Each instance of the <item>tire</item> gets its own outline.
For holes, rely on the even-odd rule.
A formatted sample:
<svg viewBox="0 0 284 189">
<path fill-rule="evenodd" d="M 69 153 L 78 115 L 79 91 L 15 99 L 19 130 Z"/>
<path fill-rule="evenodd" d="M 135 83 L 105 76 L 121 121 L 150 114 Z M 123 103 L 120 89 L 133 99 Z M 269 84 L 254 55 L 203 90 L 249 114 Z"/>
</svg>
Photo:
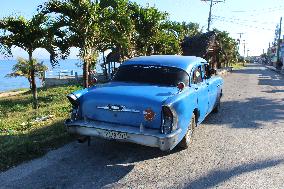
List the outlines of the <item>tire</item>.
<svg viewBox="0 0 284 189">
<path fill-rule="evenodd" d="M 184 137 L 179 144 L 179 146 L 183 149 L 187 149 L 189 147 L 192 140 L 192 135 L 193 137 L 194 130 L 196 126 L 196 118 L 194 113 L 193 112 L 190 124 L 186 133 Z"/>
<path fill-rule="evenodd" d="M 216 104 L 213 110 L 211 111 L 214 113 L 218 113 L 220 111 L 221 101 L 219 96 L 217 103 L 216 101 Z"/>
</svg>

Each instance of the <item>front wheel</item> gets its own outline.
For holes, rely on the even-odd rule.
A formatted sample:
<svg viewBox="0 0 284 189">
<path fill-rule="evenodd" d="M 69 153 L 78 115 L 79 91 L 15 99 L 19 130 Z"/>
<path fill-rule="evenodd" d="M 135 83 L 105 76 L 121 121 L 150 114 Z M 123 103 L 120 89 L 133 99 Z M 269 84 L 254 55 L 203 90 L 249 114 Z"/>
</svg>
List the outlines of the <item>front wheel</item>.
<svg viewBox="0 0 284 189">
<path fill-rule="evenodd" d="M 196 125 L 195 113 L 194 115 L 193 113 L 190 124 L 184 137 L 179 144 L 180 147 L 184 149 L 187 149 L 189 146 L 192 140 L 193 133 Z"/>
</svg>

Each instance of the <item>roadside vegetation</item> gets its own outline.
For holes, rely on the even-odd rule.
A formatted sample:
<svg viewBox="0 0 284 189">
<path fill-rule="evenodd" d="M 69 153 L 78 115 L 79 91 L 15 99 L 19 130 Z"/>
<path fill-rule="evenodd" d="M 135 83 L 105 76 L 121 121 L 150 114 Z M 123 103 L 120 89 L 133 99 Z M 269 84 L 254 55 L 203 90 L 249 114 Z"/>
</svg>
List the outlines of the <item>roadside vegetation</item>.
<svg viewBox="0 0 284 189">
<path fill-rule="evenodd" d="M 37 88 L 35 78 L 37 77 L 39 65 L 36 59 L 33 58 L 33 52 L 39 48 L 43 48 L 47 50 L 50 54 L 50 62 L 56 62 L 55 57 L 55 46 L 51 44 L 54 37 L 52 27 L 45 26 L 46 23 L 47 25 L 48 17 L 41 13 L 36 14 L 29 20 L 21 16 L 16 17 L 10 16 L 0 20 L 0 52 L 6 56 L 12 56 L 12 48 L 18 47 L 24 50 L 28 53 L 28 60 L 19 59 L 18 64 L 18 69 L 16 66 L 14 71 L 20 71 L 29 79 L 30 85 L 31 90 L 33 95 L 32 105 L 34 109 L 38 109 L 38 105 Z"/>
<path fill-rule="evenodd" d="M 232 63 L 231 65 L 233 69 L 233 70 L 242 69 L 245 67 L 245 63 L 241 62 L 237 62 L 239 63 Z"/>
<path fill-rule="evenodd" d="M 42 155 L 48 151 L 69 142 L 72 138 L 66 131 L 63 123 L 68 115 L 71 108 L 66 96 L 69 93 L 82 87 L 79 86 L 59 86 L 61 87 L 43 88 L 38 89 L 39 109 L 35 110 L 32 108 L 31 103 L 32 93 L 29 91 L 15 96 L 5 97 L 0 97 L 0 170 L 4 170 L 23 161 L 31 159 Z"/>
</svg>

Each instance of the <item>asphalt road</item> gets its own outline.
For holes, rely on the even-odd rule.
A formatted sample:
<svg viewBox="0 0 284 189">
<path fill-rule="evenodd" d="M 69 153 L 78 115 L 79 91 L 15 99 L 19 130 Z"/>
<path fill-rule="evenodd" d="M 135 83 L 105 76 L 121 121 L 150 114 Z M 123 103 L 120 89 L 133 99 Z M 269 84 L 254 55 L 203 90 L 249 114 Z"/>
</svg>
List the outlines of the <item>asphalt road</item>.
<svg viewBox="0 0 284 189">
<path fill-rule="evenodd" d="M 201 126 L 196 129 L 192 145 L 188 150 L 175 150 L 169 154 L 165 154 L 156 149 L 133 144 L 119 143 L 94 138 L 90 147 L 85 144 L 71 143 L 59 149 L 50 152 L 43 157 L 23 164 L 0 174 L 0 188 L 113 188 L 238 188 L 284 188 L 284 78 L 276 73 L 258 65 L 250 65 L 244 70 L 235 71 L 225 77 L 224 96 L 220 113 L 210 115 Z"/>
</svg>

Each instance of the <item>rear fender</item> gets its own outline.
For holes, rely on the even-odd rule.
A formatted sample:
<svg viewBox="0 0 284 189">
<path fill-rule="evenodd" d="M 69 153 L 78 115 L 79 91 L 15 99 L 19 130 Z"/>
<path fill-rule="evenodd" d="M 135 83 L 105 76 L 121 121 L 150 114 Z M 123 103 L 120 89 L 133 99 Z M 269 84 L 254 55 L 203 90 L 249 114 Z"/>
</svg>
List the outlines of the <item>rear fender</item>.
<svg viewBox="0 0 284 189">
<path fill-rule="evenodd" d="M 87 93 L 89 89 L 87 88 L 84 89 L 75 91 L 76 92 L 70 93 L 76 96 L 78 100 L 81 96 L 82 96 Z"/>
<path fill-rule="evenodd" d="M 74 117 L 80 118 L 78 117 L 82 117 L 82 112 L 80 104 L 82 99 L 82 96 L 87 93 L 89 89 L 88 88 L 84 88 L 86 89 L 78 90 L 67 95 L 67 97 L 72 105 L 73 107 L 71 112 L 71 118 L 74 114 L 76 116 Z M 77 101 L 76 105 L 70 101 L 70 97 L 75 100 Z"/>
<path fill-rule="evenodd" d="M 176 112 L 178 121 L 177 128 L 181 128 L 182 129 L 181 133 L 178 138 L 178 139 L 180 142 L 185 135 L 187 131 L 188 127 L 190 123 L 192 114 L 197 106 L 197 97 L 193 89 L 192 89 L 188 87 L 185 90 L 180 93 L 168 99 L 164 102 L 164 105 L 167 105 L 174 109 Z"/>
</svg>

